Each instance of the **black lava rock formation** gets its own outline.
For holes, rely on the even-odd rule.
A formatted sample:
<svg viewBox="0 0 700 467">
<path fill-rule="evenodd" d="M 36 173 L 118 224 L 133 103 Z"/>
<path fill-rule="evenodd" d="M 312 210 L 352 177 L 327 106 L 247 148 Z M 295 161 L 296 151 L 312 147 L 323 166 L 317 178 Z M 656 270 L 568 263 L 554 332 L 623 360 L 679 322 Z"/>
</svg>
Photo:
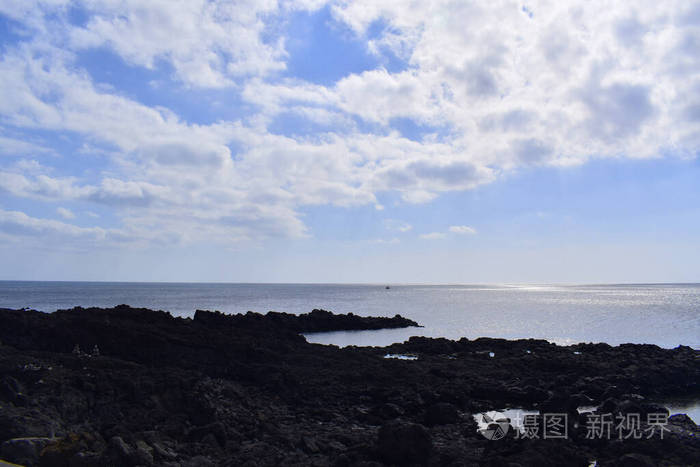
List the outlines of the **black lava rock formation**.
<svg viewBox="0 0 700 467">
<path fill-rule="evenodd" d="M 281 313 L 231 315 L 197 310 L 193 319 L 173 318 L 169 313 L 121 306 L 109 309 L 76 308 L 48 314 L 29 310 L 0 310 L 0 459 L 25 465 L 56 466 L 222 466 L 313 465 L 357 466 L 386 465 L 588 465 L 595 459 L 599 465 L 694 465 L 700 457 L 699 432 L 693 420 L 678 414 L 667 419 L 665 438 L 591 439 L 585 435 L 591 417 L 606 411 L 612 416 L 640 413 L 644 430 L 647 415 L 666 411 L 652 402 L 675 397 L 700 398 L 700 352 L 687 347 L 664 349 L 651 345 L 580 344 L 560 347 L 542 340 L 463 339 L 456 341 L 418 337 L 387 347 L 336 347 L 308 343 L 300 332 L 416 326 L 406 318 L 370 318 L 319 311 L 297 316 Z M 472 414 L 511 406 L 568 414 L 567 439 L 525 439 L 511 434 L 497 441 L 480 436 Z M 418 360 L 386 359 L 388 354 L 414 354 Z M 597 414 L 577 414 L 581 406 L 599 406 Z"/>
</svg>

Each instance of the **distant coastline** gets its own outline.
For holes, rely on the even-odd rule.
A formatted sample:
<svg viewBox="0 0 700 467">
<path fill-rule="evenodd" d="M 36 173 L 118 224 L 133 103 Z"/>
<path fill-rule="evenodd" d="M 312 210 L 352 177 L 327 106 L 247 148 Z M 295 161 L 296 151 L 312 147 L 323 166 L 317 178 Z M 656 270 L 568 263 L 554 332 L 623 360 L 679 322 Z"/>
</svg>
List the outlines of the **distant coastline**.
<svg viewBox="0 0 700 467">
<path fill-rule="evenodd" d="M 28 307 L 48 312 L 78 306 L 110 307 L 123 303 L 138 307 L 167 310 L 176 316 L 192 317 L 197 308 L 219 310 L 228 314 L 272 311 L 301 314 L 320 308 L 343 314 L 353 313 L 359 316 L 411 316 L 423 326 L 415 335 L 455 339 L 486 336 L 510 339 L 538 338 L 565 345 L 581 342 L 631 343 L 649 343 L 668 348 L 685 345 L 700 349 L 700 315 L 696 312 L 700 298 L 700 284 L 535 286 L 474 285 L 324 284 L 122 283 L 100 282 L 50 282 L 0 281 L 0 307 L 17 308 Z M 340 345 L 385 345 L 406 340 L 411 334 L 397 329 L 371 333 L 336 334 L 315 337 L 319 342 Z"/>
</svg>

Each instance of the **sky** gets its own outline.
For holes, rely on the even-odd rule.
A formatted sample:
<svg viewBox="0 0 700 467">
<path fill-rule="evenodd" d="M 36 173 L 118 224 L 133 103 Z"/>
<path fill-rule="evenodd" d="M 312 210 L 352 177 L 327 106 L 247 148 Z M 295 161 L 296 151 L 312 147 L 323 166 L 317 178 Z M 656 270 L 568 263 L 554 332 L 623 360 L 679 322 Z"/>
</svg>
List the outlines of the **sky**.
<svg viewBox="0 0 700 467">
<path fill-rule="evenodd" d="M 0 9 L 0 280 L 424 283 L 553 283 L 700 282 L 700 1 L 539 1 L 253 0 L 3 0 Z"/>
</svg>

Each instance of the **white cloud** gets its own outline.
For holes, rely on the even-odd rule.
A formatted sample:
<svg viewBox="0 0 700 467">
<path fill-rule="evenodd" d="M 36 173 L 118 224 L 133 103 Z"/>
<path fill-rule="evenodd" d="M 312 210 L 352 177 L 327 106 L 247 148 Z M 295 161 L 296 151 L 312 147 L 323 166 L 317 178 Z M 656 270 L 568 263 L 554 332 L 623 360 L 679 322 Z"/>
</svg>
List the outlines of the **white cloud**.
<svg viewBox="0 0 700 467">
<path fill-rule="evenodd" d="M 339 81 L 335 88 L 339 101 L 339 107 L 345 111 L 362 117 L 367 120 L 388 124 L 392 118 L 401 117 L 406 117 L 428 122 L 442 123 L 440 116 L 439 96 L 433 94 L 435 90 L 430 88 L 429 81 L 425 81 L 417 72 L 409 71 L 392 74 L 383 69 L 364 72 L 359 75 L 352 75 Z"/>
<path fill-rule="evenodd" d="M 400 243 L 400 239 L 395 237 L 388 239 L 376 239 L 370 240 L 370 243 L 377 244 L 396 244 Z"/>
<path fill-rule="evenodd" d="M 32 198 L 49 201 L 54 200 L 79 199 L 83 197 L 88 196 L 94 191 L 94 187 L 76 186 L 74 178 L 53 178 L 43 174 L 28 177 L 19 173 L 8 171 L 0 171 L 0 189 L 8 192 L 15 196 Z"/>
<path fill-rule="evenodd" d="M 689 37 L 695 37 L 697 24 L 683 20 L 688 3 L 680 1 L 609 4 L 605 2 L 548 2 L 529 7 L 530 15 L 515 1 L 485 3 L 360 1 L 336 3 L 332 11 L 363 37 L 370 24 L 379 20 L 386 22 L 384 48 L 395 42 L 394 52 L 407 55 L 411 69 L 393 74 L 379 69 L 346 78 L 336 86 L 346 110 L 371 120 L 385 122 L 393 116 L 403 116 L 419 122 L 443 123 L 469 143 L 462 158 L 510 168 L 526 165 L 582 163 L 591 156 L 651 157 L 671 147 L 681 154 L 698 149 L 686 146 L 690 132 L 698 133 L 698 124 L 687 118 L 670 118 L 676 109 L 675 99 L 692 95 L 691 86 L 699 77 L 700 63 L 685 52 Z M 398 34 L 407 41 L 394 41 Z M 457 137 L 451 145 L 460 144 Z"/>
<path fill-rule="evenodd" d="M 0 155 L 34 154 L 40 153 L 48 153 L 53 151 L 41 145 L 19 139 L 8 137 L 0 136 Z"/>
<path fill-rule="evenodd" d="M 97 240 L 104 239 L 107 234 L 107 230 L 97 227 L 84 228 L 58 221 L 31 217 L 20 211 L 9 211 L 0 209 L 0 231 L 6 234 L 35 236 L 54 235 L 72 238 L 81 238 L 93 240 Z"/>
<path fill-rule="evenodd" d="M 68 209 L 62 207 L 58 207 L 56 210 L 59 215 L 63 218 L 67 220 L 73 219 L 76 217 L 74 213 Z"/>
<path fill-rule="evenodd" d="M 16 162 L 10 166 L 10 169 L 22 172 L 35 174 L 39 174 L 52 171 L 52 169 L 43 165 L 34 159 L 30 160 L 25 159 L 21 159 Z"/>
<path fill-rule="evenodd" d="M 95 0 L 74 3 L 88 11 L 86 23 L 75 27 L 66 18 L 66 1 L 4 2 L 0 10 L 26 28 L 27 39 L 7 46 L 0 58 L 0 121 L 4 127 L 79 135 L 86 152 L 100 156 L 107 166 L 97 173 L 54 171 L 38 163 L 0 167 L 0 189 L 13 195 L 50 202 L 77 201 L 92 202 L 114 210 L 128 235 L 155 238 L 148 232 L 162 232 L 157 241 L 191 241 L 208 238 L 225 243 L 270 236 L 302 237 L 309 234 L 300 211 L 309 205 L 379 206 L 378 195 L 393 191 L 406 203 L 428 203 L 445 192 L 468 190 L 498 179 L 503 173 L 525 167 L 581 164 L 593 157 L 656 157 L 666 152 L 694 158 L 700 147 L 700 62 L 697 58 L 698 16 L 682 1 L 609 4 L 603 1 L 540 3 L 523 11 L 521 4 L 512 1 L 483 3 L 369 1 L 333 2 L 333 17 L 346 23 L 378 58 L 390 53 L 406 60 L 405 68 L 394 71 L 382 67 L 343 77 L 333 85 L 325 86 L 274 74 L 287 65 L 283 21 L 292 10 L 321 8 L 322 3 L 177 1 L 127 2 Z M 202 124 L 185 120 L 170 109 L 145 105 L 119 90 L 97 85 L 74 59 L 81 50 L 107 48 L 135 67 L 157 67 L 161 61 L 170 65 L 183 93 L 194 87 L 226 87 L 256 109 L 239 120 Z M 291 137 L 270 132 L 276 117 L 289 114 L 321 126 L 323 130 Z M 44 144 L 3 132 L 0 147 L 2 154 L 47 154 Z M 397 119 L 411 122 L 421 128 L 414 135 L 397 124 Z M 385 26 L 371 41 L 365 33 L 371 24 Z M 451 226 L 450 233 L 469 234 L 469 226 Z M 443 238 L 447 234 L 435 232 L 421 238 Z"/>
<path fill-rule="evenodd" d="M 458 226 L 450 226 L 447 231 L 450 233 L 461 235 L 474 235 L 478 232 L 473 227 L 462 225 Z M 448 237 L 446 232 L 430 232 L 432 233 L 423 234 L 419 235 L 419 238 L 429 240 L 435 240 L 444 239 Z"/>
<path fill-rule="evenodd" d="M 394 219 L 386 219 L 383 221 L 386 229 L 392 231 L 397 231 L 403 233 L 409 232 L 413 227 L 411 224 L 401 221 Z"/>
<path fill-rule="evenodd" d="M 419 235 L 419 238 L 427 240 L 437 240 L 446 238 L 446 234 L 441 232 L 431 232 L 433 233 L 428 233 Z"/>
<path fill-rule="evenodd" d="M 463 225 L 459 225 L 461 226 L 450 226 L 449 229 L 450 232 L 463 235 L 466 234 L 473 235 L 477 233 L 476 229 L 472 227 Z"/>
<path fill-rule="evenodd" d="M 25 212 L 0 209 L 0 233 L 10 238 L 20 238 L 32 242 L 38 246 L 44 247 L 56 245 L 61 245 L 75 249 L 86 249 L 95 245 L 108 245 L 117 246 L 126 243 L 133 245 L 173 244 L 182 241 L 182 236 L 172 229 L 168 230 L 149 229 L 147 225 L 140 225 L 136 223 L 123 228 L 82 227 L 60 221 L 29 216 Z"/>
<path fill-rule="evenodd" d="M 70 38 L 72 46 L 78 49 L 108 47 L 132 64 L 153 69 L 158 60 L 169 62 L 173 67 L 178 78 L 188 85 L 204 87 L 221 87 L 233 85 L 240 76 L 259 76 L 285 68 L 284 40 L 265 40 L 263 36 L 266 28 L 265 18 L 279 14 L 283 8 L 277 1 L 212 2 L 205 0 L 176 1 L 166 0 L 137 1 L 93 0 L 82 4 L 90 12 L 90 19 L 84 27 L 72 28 Z M 294 9 L 315 8 L 319 5 L 298 3 Z"/>
</svg>

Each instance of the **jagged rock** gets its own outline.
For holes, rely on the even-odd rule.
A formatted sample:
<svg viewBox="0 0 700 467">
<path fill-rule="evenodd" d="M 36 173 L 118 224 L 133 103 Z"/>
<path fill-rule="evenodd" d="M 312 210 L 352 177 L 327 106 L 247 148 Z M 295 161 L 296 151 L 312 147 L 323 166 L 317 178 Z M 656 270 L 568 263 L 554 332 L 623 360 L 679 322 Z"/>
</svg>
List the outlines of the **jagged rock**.
<svg viewBox="0 0 700 467">
<path fill-rule="evenodd" d="M 603 401 L 603 403 L 598 407 L 597 412 L 604 413 L 616 413 L 618 410 L 619 402 L 612 398 L 608 398 Z"/>
<path fill-rule="evenodd" d="M 382 425 L 379 431 L 377 441 L 377 446 L 380 457 L 385 462 L 402 465 L 411 463 L 414 464 L 426 464 L 431 454 L 432 446 L 432 442 L 430 434 L 424 426 L 418 424 L 405 422 L 399 420 L 395 420 Z"/>
<path fill-rule="evenodd" d="M 581 402 L 581 396 L 570 396 L 562 392 L 554 392 L 547 400 L 540 404 L 539 408 L 544 413 L 560 413 L 575 414 L 577 413 L 577 409 Z"/>
<path fill-rule="evenodd" d="M 22 385 L 14 377 L 7 375 L 0 380 L 0 397 L 4 400 L 11 402 L 16 402 L 23 398 L 22 390 Z"/>
<path fill-rule="evenodd" d="M 658 414 L 660 413 L 664 414 L 669 415 L 669 410 L 665 407 L 658 405 L 659 404 L 642 403 L 640 408 L 641 414 L 646 415 L 652 413 Z"/>
<path fill-rule="evenodd" d="M 391 403 L 384 403 L 374 408 L 371 413 L 375 416 L 382 420 L 389 420 L 397 418 L 404 414 L 404 410 L 399 406 L 395 404 Z"/>
<path fill-rule="evenodd" d="M 167 461 L 173 461 L 177 459 L 177 453 L 166 447 L 158 443 L 153 443 L 152 445 L 154 452 L 156 460 Z"/>
<path fill-rule="evenodd" d="M 181 467 L 215 467 L 216 464 L 209 458 L 205 456 L 196 456 L 181 463 Z"/>
<path fill-rule="evenodd" d="M 17 464 L 8 462 L 5 461 L 0 459 L 0 467 L 24 467 Z"/>
<path fill-rule="evenodd" d="M 626 454 L 620 457 L 617 464 L 621 467 L 652 467 L 656 464 L 651 460 L 651 458 L 645 455 L 636 453 L 629 453 L 631 454 Z"/>
<path fill-rule="evenodd" d="M 330 441 L 325 447 L 324 451 L 331 452 L 342 452 L 347 450 L 347 446 L 344 444 L 338 441 Z"/>
<path fill-rule="evenodd" d="M 66 436 L 53 440 L 41 451 L 39 465 L 42 467 L 84 466 L 89 467 L 100 465 L 101 459 L 100 453 L 104 450 L 105 446 L 104 442 L 98 434 L 87 432 L 71 433 Z"/>
<path fill-rule="evenodd" d="M 35 465 L 38 461 L 42 449 L 51 442 L 50 438 L 38 437 L 40 438 L 17 438 L 4 441 L 0 446 L 0 457 L 11 462 L 19 464 Z"/>
<path fill-rule="evenodd" d="M 300 443 L 300 447 L 306 452 L 311 454 L 315 454 L 320 452 L 318 445 L 314 439 L 308 436 L 302 436 Z"/>
<path fill-rule="evenodd" d="M 641 414 L 645 413 L 643 408 L 643 404 L 635 400 L 626 399 L 620 402 L 617 406 L 616 410 L 620 413 L 624 414 L 633 413 L 637 413 Z"/>
<path fill-rule="evenodd" d="M 430 426 L 437 425 L 441 425 L 455 423 L 459 420 L 459 413 L 457 409 L 453 404 L 442 402 L 431 405 L 427 408 L 425 418 L 426 424 Z"/>
<path fill-rule="evenodd" d="M 109 441 L 108 452 L 110 456 L 115 462 L 120 463 L 124 465 L 130 465 L 132 458 L 132 450 L 126 442 L 122 438 L 118 436 L 113 436 Z"/>
<path fill-rule="evenodd" d="M 146 444 L 142 441 L 137 441 L 135 449 L 131 451 L 131 460 L 134 465 L 147 466 L 153 465 L 154 461 L 153 454 L 153 450 Z"/>
<path fill-rule="evenodd" d="M 225 429 L 220 422 L 216 422 L 199 427 L 192 428 L 188 434 L 188 439 L 195 441 L 199 441 L 208 435 L 213 435 L 214 439 L 222 446 L 226 444 L 226 434 Z"/>
<path fill-rule="evenodd" d="M 355 315 L 351 313 L 343 315 L 320 309 L 314 309 L 310 313 L 297 315 L 270 311 L 265 315 L 249 312 L 245 314 L 228 315 L 215 311 L 196 310 L 194 318 L 195 322 L 208 326 L 229 326 L 253 328 L 271 324 L 277 329 L 282 329 L 298 333 L 323 332 L 342 330 L 369 330 L 418 326 L 417 323 L 398 314 L 391 318 L 381 317 L 364 317 Z"/>
<path fill-rule="evenodd" d="M 121 306 L 110 309 L 70 309 L 48 314 L 25 310 L 0 310 L 0 382 L 8 383 L 0 389 L 0 443 L 12 438 L 50 435 L 54 430 L 62 436 L 40 451 L 40 463 L 73 467 L 156 465 L 372 465 L 409 463 L 491 465 L 512 463 L 566 465 L 597 459 L 601 465 L 615 465 L 625 454 L 642 453 L 657 464 L 690 465 L 700 456 L 692 421 L 671 416 L 665 439 L 612 442 L 585 439 L 588 417 L 570 417 L 569 440 L 533 442 L 510 439 L 491 443 L 478 434 L 476 422 L 469 416 L 453 418 L 457 407 L 476 413 L 507 407 L 543 408 L 547 403 L 569 412 L 575 406 L 601 404 L 603 393 L 611 396 L 607 408 L 651 412 L 665 411 L 645 401 L 682 397 L 691 399 L 700 395 L 700 353 L 690 348 L 662 349 L 654 346 L 589 344 L 561 347 L 540 340 L 464 339 L 457 341 L 419 337 L 385 348 L 341 348 L 306 343 L 300 331 L 382 323 L 386 322 L 316 310 L 302 319 L 282 313 L 233 315 L 199 312 L 195 319 L 174 318 L 167 313 Z M 75 343 L 85 350 L 99 345 L 100 357 L 70 354 Z M 387 353 L 420 355 L 417 360 L 407 361 L 383 358 Z"/>
<path fill-rule="evenodd" d="M 103 460 L 101 453 L 93 452 L 78 452 L 69 459 L 68 464 L 69 467 L 104 467 Z M 67 464 L 58 464 L 62 466 Z M 44 465 L 42 462 L 42 466 Z"/>
<path fill-rule="evenodd" d="M 668 417 L 668 423 L 674 425 L 678 426 L 686 430 L 693 432 L 697 432 L 699 429 L 698 425 L 686 414 L 676 414 Z"/>
</svg>

